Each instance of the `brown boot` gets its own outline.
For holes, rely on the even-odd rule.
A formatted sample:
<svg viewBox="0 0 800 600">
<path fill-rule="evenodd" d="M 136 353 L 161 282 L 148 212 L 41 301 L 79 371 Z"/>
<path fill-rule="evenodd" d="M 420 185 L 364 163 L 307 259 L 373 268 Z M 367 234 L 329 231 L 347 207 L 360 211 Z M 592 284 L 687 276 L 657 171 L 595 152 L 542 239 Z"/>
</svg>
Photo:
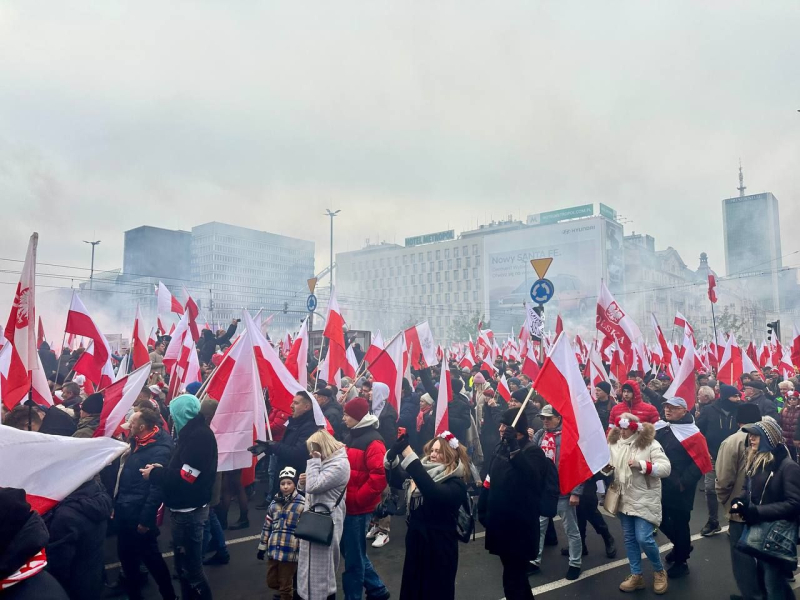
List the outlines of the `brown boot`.
<svg viewBox="0 0 800 600">
<path fill-rule="evenodd" d="M 654 573 L 654 587 L 653 587 L 655 594 L 661 595 L 666 593 L 668 589 L 668 579 L 666 571 L 662 570 Z"/>
<path fill-rule="evenodd" d="M 620 584 L 619 589 L 624 592 L 633 592 L 637 590 L 643 589 L 647 588 L 646 587 L 643 576 L 631 574 L 626 577 L 626 579 Z"/>
</svg>

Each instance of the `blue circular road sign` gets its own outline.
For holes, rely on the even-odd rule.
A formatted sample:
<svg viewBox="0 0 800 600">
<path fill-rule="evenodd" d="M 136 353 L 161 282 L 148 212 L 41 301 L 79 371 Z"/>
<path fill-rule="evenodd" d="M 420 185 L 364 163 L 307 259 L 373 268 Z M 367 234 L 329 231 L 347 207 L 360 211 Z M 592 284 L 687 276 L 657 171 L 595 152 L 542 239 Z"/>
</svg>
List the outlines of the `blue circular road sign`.
<svg viewBox="0 0 800 600">
<path fill-rule="evenodd" d="M 310 313 L 316 310 L 318 304 L 317 302 L 317 298 L 314 294 L 310 294 L 307 299 L 307 309 Z"/>
<path fill-rule="evenodd" d="M 534 282 L 530 291 L 530 295 L 533 301 L 539 304 L 543 304 L 546 303 L 553 298 L 554 292 L 554 285 L 549 279 L 539 279 Z"/>
</svg>

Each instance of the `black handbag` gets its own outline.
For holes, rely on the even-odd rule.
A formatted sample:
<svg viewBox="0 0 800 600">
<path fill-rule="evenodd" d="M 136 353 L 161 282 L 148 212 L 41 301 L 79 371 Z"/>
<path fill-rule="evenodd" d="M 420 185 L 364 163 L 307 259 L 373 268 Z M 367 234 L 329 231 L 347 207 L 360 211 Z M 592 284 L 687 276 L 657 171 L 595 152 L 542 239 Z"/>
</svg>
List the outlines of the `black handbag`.
<svg viewBox="0 0 800 600">
<path fill-rule="evenodd" d="M 334 524 L 331 514 L 338 506 L 344 497 L 346 490 L 346 485 L 332 509 L 321 503 L 315 504 L 308 509 L 301 513 L 300 517 L 296 526 L 294 534 L 296 538 L 310 542 L 330 546 L 333 538 Z"/>
</svg>

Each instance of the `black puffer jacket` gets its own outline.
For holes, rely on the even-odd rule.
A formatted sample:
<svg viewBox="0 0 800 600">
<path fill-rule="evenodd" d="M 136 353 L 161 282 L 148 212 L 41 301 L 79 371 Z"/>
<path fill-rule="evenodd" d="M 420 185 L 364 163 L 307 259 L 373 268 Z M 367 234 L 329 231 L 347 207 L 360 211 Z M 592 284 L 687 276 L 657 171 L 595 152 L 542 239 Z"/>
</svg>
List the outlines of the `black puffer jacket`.
<svg viewBox="0 0 800 600">
<path fill-rule="evenodd" d="M 448 405 L 448 428 L 463 444 L 466 439 L 471 423 L 471 408 L 468 399 L 460 393 L 454 393 L 452 401 Z M 423 386 L 428 394 L 436 401 L 438 401 L 438 391 L 431 377 L 430 369 L 423 369 L 419 372 Z"/>
<path fill-rule="evenodd" d="M 756 506 L 752 514 L 756 517 L 753 522 L 768 522 L 778 520 L 796 520 L 800 514 L 800 466 L 791 459 L 785 446 L 780 444 L 773 453 L 775 460 L 764 470 L 757 473 L 750 479 L 749 484 L 751 492 L 745 498 L 739 499 Z M 749 487 L 746 481 L 745 490 Z"/>
<path fill-rule="evenodd" d="M 728 437 L 738 431 L 737 414 L 737 405 L 725 399 L 720 399 L 704 407 L 697 419 L 696 423 L 701 432 L 705 436 L 711 456 L 716 459 L 721 443 Z"/>
<path fill-rule="evenodd" d="M 334 431 L 334 436 L 337 440 L 342 441 L 346 432 L 346 428 L 343 422 L 343 407 L 334 399 L 330 399 L 325 406 L 321 407 L 323 414 L 330 424 Z"/>
<path fill-rule="evenodd" d="M 202 507 L 210 502 L 216 477 L 218 457 L 216 438 L 207 424 L 204 415 L 200 414 L 189 420 L 179 432 L 177 446 L 168 465 L 151 470 L 150 483 L 160 486 L 163 492 L 163 500 L 166 506 L 172 509 L 186 509 Z M 194 480 L 182 468 L 187 464 L 197 474 Z"/>
<path fill-rule="evenodd" d="M 49 536 L 47 529 L 38 513 L 31 512 L 27 520 L 11 539 L 0 542 L 1 549 L 0 554 L 0 580 L 15 573 L 47 544 Z M 44 570 L 0 592 L 0 597 L 4 600 L 68 600 L 68 596 L 60 584 L 48 571 Z"/>
<path fill-rule="evenodd" d="M 151 529 L 155 528 L 157 511 L 163 500 L 163 493 L 160 487 L 143 478 L 139 470 L 149 464 L 160 464 L 165 465 L 169 463 L 173 447 L 172 437 L 166 432 L 160 429 L 151 443 L 138 448 L 132 443 L 132 452 L 127 458 L 119 478 L 118 492 L 115 501 L 115 519 L 122 521 L 129 521 L 146 526 Z"/>
<path fill-rule="evenodd" d="M 63 410 L 54 406 L 47 409 L 39 430 L 40 433 L 70 437 L 76 432 L 76 423 L 72 416 Z"/>
<path fill-rule="evenodd" d="M 668 426 L 656 430 L 655 440 L 660 443 L 671 464 L 671 472 L 669 477 L 662 479 L 662 505 L 683 510 L 692 510 L 697 484 L 702 477 L 702 473 L 695 462 Z M 687 424 L 693 422 L 693 418 L 688 412 L 682 419 L 673 424 Z"/>
<path fill-rule="evenodd" d="M 292 417 L 287 420 L 285 432 L 281 441 L 273 445 L 272 451 L 277 457 L 276 477 L 287 465 L 295 468 L 298 475 L 305 472 L 309 454 L 306 444 L 309 437 L 319 429 L 315 422 L 312 410 L 309 410 L 297 418 Z"/>
<path fill-rule="evenodd" d="M 386 446 L 389 448 L 397 437 L 398 425 L 398 414 L 394 407 L 387 401 L 384 406 L 379 417 L 378 431 Z"/>
<path fill-rule="evenodd" d="M 100 598 L 102 594 L 104 563 L 104 546 L 107 524 L 112 512 L 112 499 L 100 483 L 90 480 L 81 486 L 45 515 L 45 522 L 51 535 L 46 548 L 49 570 L 73 600 L 95 598 Z"/>
</svg>

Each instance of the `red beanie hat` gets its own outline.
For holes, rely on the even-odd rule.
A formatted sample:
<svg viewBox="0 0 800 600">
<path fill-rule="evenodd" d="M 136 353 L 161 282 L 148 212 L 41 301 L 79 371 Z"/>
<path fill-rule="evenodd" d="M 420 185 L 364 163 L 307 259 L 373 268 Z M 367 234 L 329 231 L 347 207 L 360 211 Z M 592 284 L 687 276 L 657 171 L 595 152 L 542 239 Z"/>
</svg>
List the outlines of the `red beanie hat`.
<svg viewBox="0 0 800 600">
<path fill-rule="evenodd" d="M 369 405 L 366 399 L 359 396 L 357 396 L 344 405 L 344 411 L 347 415 L 360 422 L 369 412 Z"/>
</svg>

